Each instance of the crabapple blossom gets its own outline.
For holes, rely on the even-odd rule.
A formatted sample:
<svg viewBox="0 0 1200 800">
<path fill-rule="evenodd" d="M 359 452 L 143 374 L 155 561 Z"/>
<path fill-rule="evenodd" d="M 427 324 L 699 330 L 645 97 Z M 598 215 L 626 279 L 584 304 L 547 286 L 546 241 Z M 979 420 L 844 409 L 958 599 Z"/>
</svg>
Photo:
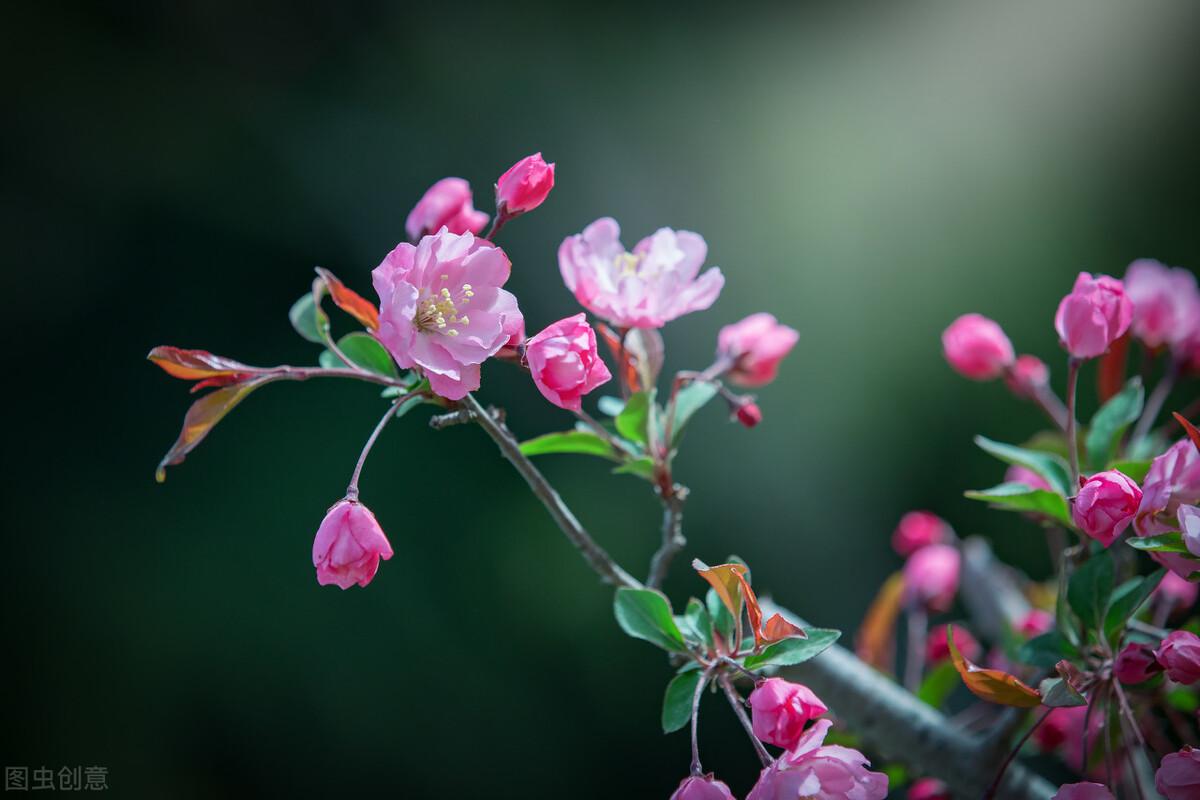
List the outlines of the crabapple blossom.
<svg viewBox="0 0 1200 800">
<path fill-rule="evenodd" d="M 779 323 L 773 315 L 760 312 L 749 316 L 738 322 L 722 327 L 718 335 L 718 355 L 733 361 L 727 377 L 733 382 L 745 386 L 761 386 L 769 383 L 775 379 L 779 364 L 795 345 L 799 337 L 798 331 Z"/>
<path fill-rule="evenodd" d="M 313 543 L 313 564 L 317 571 L 317 578 L 320 585 L 336 584 L 344 590 L 355 584 L 364 587 L 370 583 L 377 571 L 380 560 L 388 560 L 394 555 L 390 544 L 372 512 L 360 502 L 347 498 L 340 501 L 330 508 L 319 527 Z"/>
<path fill-rule="evenodd" d="M 1200 586 L 1185 579 L 1172 571 L 1168 571 L 1151 595 L 1169 606 L 1171 611 L 1178 609 L 1186 610 L 1192 607 L 1200 594 Z"/>
<path fill-rule="evenodd" d="M 1186 744 L 1180 751 L 1166 755 L 1162 760 L 1155 776 L 1155 789 L 1168 800 L 1196 800 L 1200 795 L 1200 751 Z"/>
<path fill-rule="evenodd" d="M 445 227 L 453 234 L 478 233 L 487 224 L 488 214 L 474 209 L 471 188 L 465 179 L 449 177 L 438 181 L 427 190 L 407 217 L 405 227 L 410 241 L 414 242 Z"/>
<path fill-rule="evenodd" d="M 533 210 L 543 203 L 554 185 L 555 163 L 546 164 L 540 152 L 521 159 L 501 175 L 496 184 L 496 197 L 498 213 L 503 217 L 512 217 Z"/>
<path fill-rule="evenodd" d="M 1200 295 L 1196 278 L 1190 271 L 1180 268 L 1169 268 L 1153 259 L 1140 259 L 1130 264 L 1124 278 L 1125 290 L 1133 305 L 1133 314 L 1131 328 L 1133 335 L 1150 348 L 1178 345 L 1188 340 L 1200 324 Z"/>
<path fill-rule="evenodd" d="M 1110 470 L 1093 475 L 1084 482 L 1072 504 L 1072 520 L 1078 529 L 1107 548 L 1129 527 L 1142 499 L 1142 491 L 1132 479 L 1117 470 Z"/>
<path fill-rule="evenodd" d="M 1156 658 L 1154 649 L 1146 644 L 1131 642 L 1122 649 L 1114 661 L 1113 668 L 1113 676 L 1123 684 L 1137 684 L 1146 681 L 1163 671 Z"/>
<path fill-rule="evenodd" d="M 903 569 L 906 602 L 921 605 L 932 611 L 945 611 L 950 607 L 958 588 L 961 559 L 959 552 L 955 547 L 944 544 L 931 544 L 918 550 L 909 557 Z"/>
<path fill-rule="evenodd" d="M 752 722 L 754 734 L 762 741 L 787 749 L 791 748 L 799 741 L 806 723 L 826 712 L 827 708 L 815 694 L 804 685 L 789 682 L 779 678 L 768 678 L 757 685 L 747 700 L 752 710 Z"/>
<path fill-rule="evenodd" d="M 1111 791 L 1102 784 L 1091 782 L 1079 782 L 1075 783 L 1062 785 L 1051 800 L 1114 800 Z"/>
<path fill-rule="evenodd" d="M 953 800 L 953 797 L 945 783 L 935 778 L 921 778 L 911 784 L 906 795 L 906 800 Z"/>
<path fill-rule="evenodd" d="M 1018 397 L 1034 398 L 1049 383 L 1049 368 L 1043 361 L 1035 356 L 1026 354 L 1018 357 L 1012 366 L 1004 375 L 1005 385 Z"/>
<path fill-rule="evenodd" d="M 892 536 L 891 543 L 894 550 L 901 556 L 908 556 L 923 546 L 945 542 L 950 534 L 950 525 L 939 516 L 929 511 L 911 511 L 903 515 Z"/>
<path fill-rule="evenodd" d="M 758 780 L 745 800 L 795 800 L 802 797 L 817 800 L 884 800 L 888 791 L 888 779 L 886 775 L 868 770 L 869 762 L 858 750 L 836 745 L 822 745 L 832 723 L 823 719 L 817 721 L 801 738 L 794 748 L 762 771 Z"/>
<path fill-rule="evenodd" d="M 1155 654 L 1158 661 L 1162 666 L 1171 680 L 1177 683 L 1189 685 L 1200 681 L 1200 637 L 1190 631 L 1178 630 L 1168 635 L 1161 643 Z"/>
<path fill-rule="evenodd" d="M 713 774 L 701 775 L 686 777 L 671 796 L 669 800 L 735 800 L 728 786 L 723 782 L 714 778 Z"/>
<path fill-rule="evenodd" d="M 1106 275 L 1093 276 L 1083 271 L 1078 276 L 1071 292 L 1062 299 L 1055 315 L 1055 328 L 1063 345 L 1074 358 L 1093 358 L 1104 354 L 1112 343 L 1126 332 L 1130 325 L 1134 306 L 1126 294 L 1121 281 Z"/>
<path fill-rule="evenodd" d="M 943 353 L 948 363 L 958 372 L 969 379 L 983 381 L 998 378 L 1015 362 L 1015 354 L 1011 343 L 997 322 L 976 313 L 968 313 L 957 318 L 942 334 Z"/>
<path fill-rule="evenodd" d="M 531 338 L 526 344 L 525 354 L 534 383 L 543 396 L 554 405 L 570 410 L 580 411 L 582 397 L 612 378 L 605 363 L 598 354 L 595 334 L 582 312 L 552 324 Z"/>
</svg>

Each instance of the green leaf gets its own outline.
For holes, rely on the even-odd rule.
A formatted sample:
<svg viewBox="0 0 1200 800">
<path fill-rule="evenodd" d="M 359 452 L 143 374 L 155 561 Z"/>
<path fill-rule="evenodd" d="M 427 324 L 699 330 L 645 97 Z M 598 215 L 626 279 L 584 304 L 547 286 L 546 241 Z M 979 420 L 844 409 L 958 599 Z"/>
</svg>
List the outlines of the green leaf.
<svg viewBox="0 0 1200 800">
<path fill-rule="evenodd" d="M 1114 589 L 1109 609 L 1105 617 L 1104 632 L 1107 639 L 1114 644 L 1119 641 L 1116 636 L 1147 599 L 1160 582 L 1165 572 L 1163 568 L 1149 575 L 1133 578 Z"/>
<path fill-rule="evenodd" d="M 959 683 L 959 674 L 951 661 L 944 661 L 927 674 L 917 692 L 917 697 L 927 704 L 935 708 L 940 708 L 948 696 Z"/>
<path fill-rule="evenodd" d="M 1070 607 L 1083 623 L 1086 631 L 1098 630 L 1106 615 L 1113 587 L 1113 563 L 1111 555 L 1106 549 L 1095 554 L 1072 574 L 1068 587 L 1067 596 Z"/>
<path fill-rule="evenodd" d="M 997 507 L 1009 510 L 1042 514 L 1052 518 L 1066 525 L 1072 525 L 1065 498 L 1057 493 L 1041 489 L 1034 489 L 1023 483 L 1015 482 L 1007 482 L 989 489 L 965 492 L 966 497 L 987 502 Z"/>
<path fill-rule="evenodd" d="M 672 440 L 671 445 L 675 446 L 681 438 L 686 425 L 692 416 L 712 399 L 717 394 L 717 388 L 715 384 L 707 381 L 694 381 L 678 391 L 675 397 L 675 407 L 671 435 Z"/>
<path fill-rule="evenodd" d="M 1118 460 L 1109 464 L 1107 468 L 1118 470 L 1139 484 L 1143 482 L 1150 468 L 1152 461 L 1148 460 Z"/>
<path fill-rule="evenodd" d="M 1067 643 L 1073 647 L 1078 648 L 1080 643 L 1078 620 L 1072 612 L 1067 597 L 1069 584 L 1064 562 L 1058 571 L 1055 611 L 1056 625 L 1057 630 Z"/>
<path fill-rule="evenodd" d="M 622 630 L 632 637 L 642 639 L 671 652 L 686 652 L 684 638 L 674 620 L 669 603 L 664 595 L 654 590 L 622 587 L 616 590 L 614 602 L 614 614 Z"/>
<path fill-rule="evenodd" d="M 1195 712 L 1200 705 L 1200 698 L 1195 689 L 1180 686 L 1167 692 L 1166 697 L 1167 702 L 1174 708 L 1188 714 Z"/>
<path fill-rule="evenodd" d="M 684 617 L 688 627 L 695 637 L 703 646 L 706 651 L 713 650 L 712 632 L 713 624 L 712 619 L 704 603 L 695 598 L 690 598 L 687 604 Z"/>
<path fill-rule="evenodd" d="M 643 445 L 648 442 L 648 423 L 650 414 L 653 392 L 635 392 L 627 401 L 623 409 L 614 420 L 618 432 L 625 438 Z"/>
<path fill-rule="evenodd" d="M 321 344 L 325 342 L 324 335 L 328 332 L 329 322 L 327 315 L 316 304 L 311 292 L 304 295 L 293 304 L 289 312 L 289 319 L 293 327 L 302 337 L 311 342 Z"/>
<path fill-rule="evenodd" d="M 732 645 L 734 625 L 733 617 L 715 590 L 709 589 L 706 595 L 706 606 L 713 624 L 713 628 L 720 636 L 727 645 Z"/>
<path fill-rule="evenodd" d="M 342 337 L 338 342 L 338 346 L 345 356 L 357 365 L 372 372 L 391 377 L 398 377 L 399 373 L 395 363 L 389 353 L 379 341 L 369 334 L 361 332 L 353 332 Z"/>
<path fill-rule="evenodd" d="M 220 388 L 203 395 L 194 401 L 186 413 L 182 429 L 175 442 L 160 462 L 155 474 L 156 482 L 165 482 L 165 467 L 182 463 L 190 452 L 204 439 L 217 423 L 255 389 L 277 379 L 272 376 L 266 375 Z"/>
<path fill-rule="evenodd" d="M 1144 399 L 1144 390 L 1140 376 L 1133 376 L 1120 392 L 1108 400 L 1093 416 L 1089 425 L 1085 443 L 1088 463 L 1096 470 L 1102 470 L 1112 457 L 1121 436 L 1129 425 L 1136 421 L 1142 411 Z"/>
<path fill-rule="evenodd" d="M 756 669 L 768 666 L 792 666 L 807 661 L 823 652 L 835 643 L 841 635 L 839 630 L 806 627 L 807 639 L 788 639 L 769 646 L 759 654 L 748 656 L 743 663 L 747 669 Z"/>
<path fill-rule="evenodd" d="M 661 719 L 664 734 L 668 734 L 682 728 L 688 724 L 691 718 L 694 696 L 702 674 L 698 671 L 693 670 L 676 675 L 667 685 L 664 697 Z"/>
<path fill-rule="evenodd" d="M 1060 676 L 1044 679 L 1039 685 L 1038 690 L 1042 697 L 1042 705 L 1053 708 L 1062 707 L 1070 707 L 1087 705 L 1087 701 L 1064 680 Z"/>
<path fill-rule="evenodd" d="M 1051 631 L 1033 638 L 1021 645 L 1017 652 L 1017 659 L 1026 665 L 1045 668 L 1051 668 L 1061 660 L 1065 658 L 1070 659 L 1078 657 L 1078 651 L 1057 631 Z"/>
<path fill-rule="evenodd" d="M 1127 544 L 1136 549 L 1151 552 L 1161 552 L 1183 554 L 1190 553 L 1183 541 L 1182 532 L 1172 531 L 1157 536 L 1147 537 L 1131 537 L 1126 540 Z"/>
<path fill-rule="evenodd" d="M 556 453 L 573 453 L 593 455 L 609 458 L 616 458 L 612 448 L 602 437 L 590 432 L 574 430 L 570 431 L 545 434 L 520 443 L 520 451 L 527 456 L 533 456 Z"/>
<path fill-rule="evenodd" d="M 646 456 L 630 460 L 611 470 L 615 474 L 631 474 L 648 480 L 652 480 L 654 476 L 654 462 L 652 458 Z"/>
<path fill-rule="evenodd" d="M 1060 494 L 1065 497 L 1071 494 L 1069 485 L 1068 468 L 1065 461 L 1061 457 L 1049 453 L 1030 450 L 994 441 L 982 436 L 976 436 L 974 441 L 982 449 L 1004 462 L 1025 467 L 1040 475 Z"/>
<path fill-rule="evenodd" d="M 625 407 L 625 401 L 620 398 L 613 396 L 606 395 L 600 397 L 597 402 L 598 408 L 602 414 L 612 417 L 617 417 Z"/>
</svg>

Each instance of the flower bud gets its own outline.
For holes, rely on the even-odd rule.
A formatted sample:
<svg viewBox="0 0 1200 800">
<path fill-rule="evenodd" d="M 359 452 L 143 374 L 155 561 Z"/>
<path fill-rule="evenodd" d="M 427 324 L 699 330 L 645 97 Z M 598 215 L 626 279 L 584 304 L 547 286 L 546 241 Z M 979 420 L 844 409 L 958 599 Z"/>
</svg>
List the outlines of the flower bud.
<svg viewBox="0 0 1200 800">
<path fill-rule="evenodd" d="M 942 341 L 945 358 L 954 369 L 966 378 L 980 381 L 991 380 L 1001 376 L 1014 363 L 1015 355 L 1011 342 L 997 323 L 979 314 L 971 313 L 958 317 L 942 334 Z"/>
<path fill-rule="evenodd" d="M 364 587 L 371 582 L 378 568 L 380 559 L 387 560 L 394 554 L 391 546 L 373 514 L 367 507 L 356 500 L 345 498 L 329 509 L 316 534 L 313 546 L 313 561 L 319 585 L 336 584 L 344 590 L 355 584 Z"/>
<path fill-rule="evenodd" d="M 611 374 L 598 352 L 595 333 L 581 313 L 552 324 L 526 342 L 525 355 L 534 383 L 545 398 L 558 407 L 575 411 L 580 411 L 582 397 L 611 379 Z"/>
<path fill-rule="evenodd" d="M 730 381 L 740 385 L 752 387 L 766 385 L 775 379 L 779 364 L 795 345 L 800 334 L 792 328 L 778 323 L 773 315 L 766 313 L 755 313 L 738 322 L 723 327 L 718 334 L 718 355 L 731 359 L 734 365 L 729 372 Z"/>
<path fill-rule="evenodd" d="M 1200 679 L 1200 637 L 1188 631 L 1178 630 L 1173 632 L 1164 639 L 1155 654 L 1158 661 L 1166 671 L 1168 677 L 1174 682 L 1187 685 L 1195 683 Z"/>
<path fill-rule="evenodd" d="M 1161 672 L 1162 668 L 1156 658 L 1154 650 L 1149 645 L 1131 642 L 1122 649 L 1114 661 L 1113 666 L 1113 675 L 1122 684 L 1131 685 L 1141 683 L 1148 680 Z"/>
<path fill-rule="evenodd" d="M 1005 382 L 1009 389 L 1017 396 L 1027 398 L 1034 398 L 1049 383 L 1049 368 L 1042 360 L 1032 355 L 1020 355 L 1005 376 Z"/>
<path fill-rule="evenodd" d="M 958 550 L 953 546 L 942 544 L 934 544 L 919 549 L 908 558 L 903 571 L 905 582 L 905 599 L 910 604 L 920 604 L 930 611 L 947 611 L 952 604 L 958 587 L 961 559 Z"/>
<path fill-rule="evenodd" d="M 1034 608 L 1027 612 L 1017 625 L 1017 630 L 1023 637 L 1030 639 L 1048 632 L 1055 627 L 1056 622 L 1053 614 L 1042 609 Z"/>
<path fill-rule="evenodd" d="M 935 778 L 922 778 L 913 782 L 909 788 L 906 796 L 907 800 L 953 800 L 953 797 L 945 783 Z"/>
<path fill-rule="evenodd" d="M 1095 782 L 1078 782 L 1061 786 L 1051 800 L 1114 800 L 1111 791 L 1103 785 Z"/>
<path fill-rule="evenodd" d="M 1106 275 L 1093 276 L 1083 271 L 1078 276 L 1072 291 L 1060 303 L 1055 316 L 1055 327 L 1061 342 L 1074 358 L 1093 358 L 1104 354 L 1115 340 L 1124 334 L 1129 327 L 1133 316 L 1133 304 L 1126 295 L 1121 281 Z"/>
<path fill-rule="evenodd" d="M 950 530 L 948 523 L 937 515 L 927 511 L 912 511 L 904 514 L 893 534 L 891 542 L 894 550 L 901 556 L 908 556 L 923 546 L 944 542 L 948 537 Z"/>
<path fill-rule="evenodd" d="M 720 780 L 715 780 L 713 773 L 701 776 L 692 776 L 684 779 L 676 790 L 671 796 L 670 800 L 735 800 L 728 786 Z"/>
<path fill-rule="evenodd" d="M 762 421 L 762 413 L 759 407 L 753 401 L 747 401 L 738 405 L 735 410 L 734 415 L 740 424 L 747 428 L 753 428 Z"/>
<path fill-rule="evenodd" d="M 1200 795 L 1200 751 L 1186 744 L 1180 751 L 1166 755 L 1161 761 L 1155 776 L 1155 787 L 1158 793 L 1169 800 L 1196 800 Z"/>
<path fill-rule="evenodd" d="M 790 750 L 799 740 L 808 721 L 824 714 L 828 709 L 813 692 L 803 685 L 789 682 L 779 678 L 768 678 L 757 685 L 748 698 L 752 710 L 753 732 L 762 741 Z"/>
<path fill-rule="evenodd" d="M 426 191 L 407 217 L 405 227 L 410 241 L 416 242 L 424 236 L 436 233 L 445 225 L 451 234 L 478 233 L 487 223 L 489 215 L 474 209 L 471 189 L 468 182 L 460 178 L 450 177 L 438 181 Z"/>
<path fill-rule="evenodd" d="M 501 216 L 512 217 L 533 210 L 543 203 L 554 185 L 555 163 L 546 164 L 540 152 L 522 159 L 512 166 L 496 181 L 496 200 L 498 212 Z"/>
<path fill-rule="evenodd" d="M 926 663 L 933 666 L 951 658 L 946 631 L 946 626 L 936 625 L 930 631 L 926 641 Z M 969 660 L 977 661 L 981 651 L 981 647 L 977 640 L 961 625 L 954 625 L 953 629 L 954 633 L 954 644 L 962 655 Z"/>
<path fill-rule="evenodd" d="M 1084 482 L 1072 504 L 1072 519 L 1078 529 L 1107 548 L 1120 536 L 1131 523 L 1141 501 L 1143 492 L 1132 479 L 1117 470 L 1110 470 L 1093 475 Z"/>
<path fill-rule="evenodd" d="M 1200 592 L 1200 585 L 1191 582 L 1173 572 L 1167 571 L 1159 585 L 1152 591 L 1152 596 L 1156 601 L 1167 605 L 1170 609 L 1168 613 L 1172 613 L 1178 610 L 1188 610 L 1195 604 Z"/>
</svg>

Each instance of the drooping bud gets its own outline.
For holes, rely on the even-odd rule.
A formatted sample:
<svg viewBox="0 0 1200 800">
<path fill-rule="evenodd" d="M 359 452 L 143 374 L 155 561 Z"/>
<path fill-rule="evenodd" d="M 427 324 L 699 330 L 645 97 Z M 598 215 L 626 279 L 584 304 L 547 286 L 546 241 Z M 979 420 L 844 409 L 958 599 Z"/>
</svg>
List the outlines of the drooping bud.
<svg viewBox="0 0 1200 800">
<path fill-rule="evenodd" d="M 370 583 L 377 571 L 380 560 L 388 560 L 394 555 L 390 544 L 372 512 L 359 501 L 346 498 L 331 507 L 320 525 L 313 544 L 313 561 L 319 585 L 336 584 L 344 590 L 355 584 L 364 587 Z"/>
</svg>

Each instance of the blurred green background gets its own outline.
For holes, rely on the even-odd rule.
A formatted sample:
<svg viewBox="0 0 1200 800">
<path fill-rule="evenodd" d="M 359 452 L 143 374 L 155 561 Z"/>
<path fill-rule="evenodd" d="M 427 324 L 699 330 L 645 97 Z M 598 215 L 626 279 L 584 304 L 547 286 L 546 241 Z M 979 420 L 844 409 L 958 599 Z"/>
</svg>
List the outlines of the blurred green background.
<svg viewBox="0 0 1200 800">
<path fill-rule="evenodd" d="M 336 382 L 274 385 L 245 402 L 162 487 L 152 476 L 187 407 L 186 388 L 141 359 L 157 343 L 204 348 L 252 363 L 311 363 L 317 351 L 291 332 L 285 313 L 320 264 L 367 293 L 370 269 L 403 237 L 403 218 L 424 189 L 445 174 L 469 178 L 487 209 L 492 180 L 517 158 L 538 149 L 558 164 L 558 186 L 545 206 L 503 232 L 530 330 L 577 311 L 556 270 L 557 243 L 602 214 L 619 218 L 629 244 L 663 224 L 702 232 L 728 283 L 717 305 L 666 328 L 669 369 L 706 366 L 719 326 L 757 310 L 771 311 L 803 333 L 778 382 L 760 393 L 765 422 L 748 433 L 709 407 L 690 430 L 678 477 L 691 487 L 685 552 L 667 586 L 678 604 L 702 588 L 685 561 L 739 554 L 753 566 L 757 585 L 818 624 L 853 630 L 883 577 L 899 565 L 886 540 L 904 510 L 932 508 L 1036 575 L 1048 568 L 1036 529 L 961 498 L 962 490 L 994 484 L 1003 470 L 969 443 L 974 432 L 1019 441 L 1041 421 L 997 386 L 961 381 L 940 359 L 939 332 L 959 313 L 978 310 L 1001 321 L 1020 351 L 1041 354 L 1062 375 L 1051 315 L 1079 269 L 1120 274 L 1136 256 L 1200 265 L 1200 6 L 1075 0 L 1053 4 L 916 2 L 724 7 L 326 4 L 8 4 L 3 13 L 5 93 L 3 219 L 9 295 L 5 316 L 9 369 L 5 546 L 5 765 L 106 765 L 118 796 L 666 797 L 688 768 L 687 736 L 659 734 L 659 700 L 670 670 L 652 647 L 622 637 L 611 618 L 610 599 L 482 434 L 467 427 L 432 433 L 419 412 L 389 430 L 368 463 L 362 487 L 398 552 L 366 591 L 316 586 L 310 540 L 326 507 L 337 499 L 381 407 L 374 388 Z M 576 456 L 542 462 L 578 515 L 619 560 L 640 574 L 658 540 L 658 507 L 643 483 Z M 483 397 L 509 409 L 511 427 L 524 436 L 570 425 L 515 369 L 486 367 Z M 756 773 L 754 756 L 726 709 L 714 699 L 701 719 L 704 761 L 744 794 Z"/>
</svg>

